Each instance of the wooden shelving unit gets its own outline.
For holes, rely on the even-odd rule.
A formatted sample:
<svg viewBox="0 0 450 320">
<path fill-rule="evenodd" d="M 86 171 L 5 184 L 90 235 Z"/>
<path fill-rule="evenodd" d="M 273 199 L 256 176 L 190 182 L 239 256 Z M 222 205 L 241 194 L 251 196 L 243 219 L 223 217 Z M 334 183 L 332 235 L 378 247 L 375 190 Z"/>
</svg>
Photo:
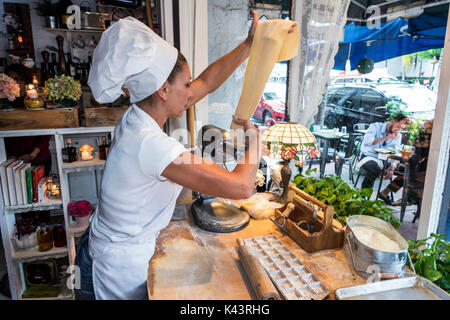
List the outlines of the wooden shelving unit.
<svg viewBox="0 0 450 320">
<path fill-rule="evenodd" d="M 87 227 L 78 227 L 72 220 L 67 211 L 67 205 L 72 201 L 69 182 L 71 174 L 88 171 L 96 172 L 103 169 L 106 161 L 96 158 L 89 161 L 78 161 L 71 163 L 63 163 L 61 150 L 65 146 L 64 141 L 68 138 L 85 137 L 91 139 L 97 139 L 101 136 L 108 135 L 113 139 L 114 135 L 114 127 L 93 127 L 85 128 L 78 128 L 45 129 L 35 130 L 16 130 L 0 131 L 0 163 L 6 161 L 6 153 L 4 141 L 4 137 L 12 137 L 46 135 L 54 135 L 56 154 L 56 162 L 60 182 L 61 198 L 31 204 L 5 207 L 2 192 L 0 192 L 0 225 L 8 272 L 12 299 L 22 299 L 22 295 L 26 288 L 22 264 L 35 260 L 53 259 L 67 257 L 69 265 L 73 265 L 76 253 L 75 238 L 82 235 Z M 30 211 L 42 211 L 45 210 L 61 210 L 66 228 L 67 247 L 55 248 L 45 252 L 38 251 L 37 247 L 29 249 L 17 249 L 13 241 L 15 233 L 15 214 Z M 33 299 L 23 299 L 26 300 L 66 300 L 73 299 L 73 295 L 61 295 L 56 297 Z"/>
</svg>

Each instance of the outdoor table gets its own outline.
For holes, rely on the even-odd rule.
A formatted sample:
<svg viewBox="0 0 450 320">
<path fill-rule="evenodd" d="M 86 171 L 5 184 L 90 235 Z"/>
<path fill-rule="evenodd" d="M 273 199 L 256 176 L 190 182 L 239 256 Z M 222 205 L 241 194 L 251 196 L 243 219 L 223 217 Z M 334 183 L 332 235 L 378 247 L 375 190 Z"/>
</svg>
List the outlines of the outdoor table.
<svg viewBox="0 0 450 320">
<path fill-rule="evenodd" d="M 407 198 L 409 178 L 409 158 L 404 158 L 399 154 L 395 154 L 380 152 L 379 153 L 380 149 L 375 150 L 378 154 L 378 158 L 383 161 L 383 169 L 380 177 L 380 181 L 377 196 L 377 200 L 380 193 L 384 175 L 387 167 L 388 158 L 393 159 L 391 160 L 396 160 L 405 165 L 404 177 L 403 181 L 402 200 L 400 217 L 400 221 L 403 222 L 404 215 L 406 210 Z"/>
<path fill-rule="evenodd" d="M 354 131 L 361 134 L 364 135 L 369 131 L 367 129 L 363 130 L 362 129 L 360 130 L 356 130 Z"/>
<path fill-rule="evenodd" d="M 322 130 L 324 131 L 315 132 L 311 132 L 321 141 L 323 141 L 323 150 L 322 154 L 320 158 L 320 178 L 322 178 L 325 172 L 325 169 L 328 156 L 328 151 L 330 142 L 334 141 L 338 141 L 342 138 L 348 138 L 349 134 L 339 132 L 335 134 L 333 130 L 326 130 L 328 131 Z"/>
</svg>

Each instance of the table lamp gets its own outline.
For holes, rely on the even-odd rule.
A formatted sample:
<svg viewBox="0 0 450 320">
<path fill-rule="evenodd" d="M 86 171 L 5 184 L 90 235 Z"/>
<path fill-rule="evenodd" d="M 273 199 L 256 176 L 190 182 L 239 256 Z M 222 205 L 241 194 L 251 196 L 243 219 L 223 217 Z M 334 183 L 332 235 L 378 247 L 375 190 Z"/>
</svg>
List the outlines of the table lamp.
<svg viewBox="0 0 450 320">
<path fill-rule="evenodd" d="M 283 160 L 283 166 L 281 170 L 282 184 L 283 193 L 282 194 L 271 199 L 271 201 L 275 201 L 281 203 L 286 203 L 288 187 L 292 172 L 289 166 L 289 162 L 293 159 L 297 161 L 297 166 L 300 167 L 306 163 L 306 160 L 312 159 L 320 157 L 320 150 L 315 137 L 310 131 L 300 124 L 289 122 L 281 122 L 271 127 L 264 132 L 262 136 L 262 143 L 266 145 L 269 151 L 269 157 Z"/>
</svg>

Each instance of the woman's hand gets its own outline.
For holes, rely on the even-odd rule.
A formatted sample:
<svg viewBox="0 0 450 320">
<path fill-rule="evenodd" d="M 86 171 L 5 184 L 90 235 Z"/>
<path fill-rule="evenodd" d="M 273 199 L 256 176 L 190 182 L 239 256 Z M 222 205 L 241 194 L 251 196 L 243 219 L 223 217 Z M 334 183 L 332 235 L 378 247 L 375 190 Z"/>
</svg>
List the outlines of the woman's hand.
<svg viewBox="0 0 450 320">
<path fill-rule="evenodd" d="M 257 137 L 259 133 L 259 131 L 258 130 L 253 123 L 249 120 L 244 120 L 235 116 L 233 116 L 233 121 L 237 124 L 243 126 L 246 133 L 248 133 L 252 132 L 252 136 L 253 134 L 254 133 Z"/>
<path fill-rule="evenodd" d="M 256 30 L 259 19 L 259 16 L 257 12 L 253 10 L 251 10 L 251 11 L 253 18 L 252 24 L 249 30 L 247 39 L 246 40 L 247 44 L 251 46 Z"/>
</svg>

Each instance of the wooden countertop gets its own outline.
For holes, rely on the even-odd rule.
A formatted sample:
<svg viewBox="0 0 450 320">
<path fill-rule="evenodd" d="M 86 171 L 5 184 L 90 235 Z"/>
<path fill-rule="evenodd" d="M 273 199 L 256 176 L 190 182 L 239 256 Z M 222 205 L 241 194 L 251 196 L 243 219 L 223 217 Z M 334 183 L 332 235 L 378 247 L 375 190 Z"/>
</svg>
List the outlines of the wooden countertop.
<svg viewBox="0 0 450 320">
<path fill-rule="evenodd" d="M 244 230 L 232 233 L 214 233 L 202 230 L 193 223 L 192 217 L 188 216 L 187 220 L 173 221 L 161 232 L 157 240 L 155 252 L 149 263 L 148 276 L 148 289 L 149 299 L 170 300 L 183 300 L 187 299 L 204 300 L 244 300 L 255 299 L 255 295 L 246 274 L 239 261 L 236 239 L 240 238 L 244 239 L 269 235 L 275 235 L 293 252 L 312 273 L 316 275 L 331 292 L 327 299 L 334 299 L 334 291 L 339 288 L 366 283 L 366 280 L 360 277 L 353 271 L 344 254 L 342 249 L 324 250 L 310 254 L 303 250 L 292 240 L 281 232 L 269 219 L 259 220 L 252 219 Z"/>
</svg>

